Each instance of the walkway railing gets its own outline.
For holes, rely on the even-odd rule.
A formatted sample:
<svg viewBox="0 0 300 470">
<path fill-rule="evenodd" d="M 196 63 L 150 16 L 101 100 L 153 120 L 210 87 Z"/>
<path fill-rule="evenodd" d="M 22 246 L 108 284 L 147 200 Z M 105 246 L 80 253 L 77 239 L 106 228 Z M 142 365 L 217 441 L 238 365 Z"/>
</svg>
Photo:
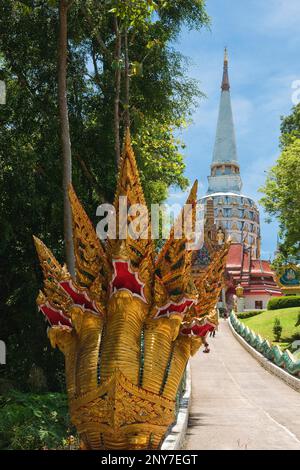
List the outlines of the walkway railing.
<svg viewBox="0 0 300 470">
<path fill-rule="evenodd" d="M 230 316 L 230 321 L 232 326 L 237 333 L 251 346 L 260 353 L 266 358 L 293 376 L 300 377 L 300 359 L 296 359 L 292 353 L 288 350 L 282 351 L 280 347 L 276 345 L 276 346 L 270 344 L 268 340 L 264 339 L 258 334 L 257 334 L 244 324 L 238 319 L 233 311 Z"/>
</svg>

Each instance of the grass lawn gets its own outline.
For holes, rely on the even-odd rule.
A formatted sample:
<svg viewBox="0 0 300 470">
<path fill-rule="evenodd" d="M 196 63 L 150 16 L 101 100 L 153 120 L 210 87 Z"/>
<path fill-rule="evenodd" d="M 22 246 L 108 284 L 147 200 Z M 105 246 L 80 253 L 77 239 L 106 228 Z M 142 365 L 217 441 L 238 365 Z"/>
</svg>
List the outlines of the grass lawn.
<svg viewBox="0 0 300 470">
<path fill-rule="evenodd" d="M 283 348 L 288 347 L 293 340 L 293 337 L 297 332 L 300 336 L 300 327 L 295 327 L 296 322 L 299 314 L 300 314 L 300 307 L 295 307 L 293 308 L 282 309 L 276 310 L 269 310 L 262 313 L 258 315 L 241 321 L 256 333 L 260 334 L 262 337 L 267 339 L 273 343 L 277 344 Z M 281 339 L 279 343 L 275 343 L 273 331 L 274 321 L 276 317 L 279 319 L 282 327 L 282 332 Z"/>
</svg>

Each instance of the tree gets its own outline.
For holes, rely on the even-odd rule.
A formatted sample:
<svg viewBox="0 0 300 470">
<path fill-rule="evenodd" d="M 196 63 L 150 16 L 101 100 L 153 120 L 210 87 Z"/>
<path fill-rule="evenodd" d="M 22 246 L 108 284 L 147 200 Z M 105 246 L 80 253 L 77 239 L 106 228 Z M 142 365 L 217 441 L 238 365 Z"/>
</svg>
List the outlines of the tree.
<svg viewBox="0 0 300 470">
<path fill-rule="evenodd" d="M 151 20 L 151 15 L 158 5 L 152 0 L 112 0 L 112 7 L 110 12 L 114 13 L 114 17 L 116 33 L 116 43 L 119 51 L 118 62 L 121 66 L 122 38 L 123 35 L 124 53 L 124 121 L 125 128 L 130 128 L 130 76 L 132 69 L 136 75 L 141 64 L 135 62 L 135 68 L 130 66 L 129 49 L 131 40 L 138 30 L 141 31 L 146 31 Z M 117 82 L 120 86 L 120 81 Z M 121 77 L 119 74 L 119 81 Z"/>
<path fill-rule="evenodd" d="M 59 30 L 58 53 L 58 91 L 59 103 L 60 125 L 60 133 L 62 153 L 63 171 L 63 188 L 64 210 L 64 235 L 66 258 L 68 269 L 71 275 L 75 277 L 75 262 L 73 241 L 72 234 L 72 217 L 70 204 L 68 196 L 68 189 L 72 181 L 72 159 L 68 109 L 67 94 L 67 59 L 68 53 L 67 49 L 68 33 L 68 11 L 74 0 L 59 0 Z"/>
<path fill-rule="evenodd" d="M 268 214 L 276 216 L 279 221 L 280 227 L 280 235 L 282 239 L 281 248 L 281 258 L 286 258 L 290 256 L 298 257 L 300 253 L 300 207 L 299 203 L 300 199 L 300 140 L 294 137 L 288 145 L 283 150 L 274 167 L 269 170 L 265 185 L 261 190 L 266 195 L 260 200 Z"/>
<path fill-rule="evenodd" d="M 276 257 L 272 264 L 275 271 L 287 261 L 299 258 L 299 250 L 300 236 L 298 228 L 297 219 L 299 215 L 297 209 L 299 198 L 299 186 L 296 179 L 299 172 L 299 150 L 300 128 L 300 104 L 292 108 L 291 114 L 282 118 L 281 129 L 280 145 L 282 153 L 275 166 L 268 172 L 266 184 L 262 189 L 265 195 L 261 202 L 270 215 L 274 215 L 278 218 L 280 226 L 280 238 L 281 238 Z"/>
<path fill-rule="evenodd" d="M 273 331 L 275 342 L 279 342 L 281 337 L 282 332 L 282 328 L 280 320 L 276 317 L 274 321 Z"/>
<path fill-rule="evenodd" d="M 115 87 L 114 94 L 115 92 L 114 103 L 114 128 L 115 150 L 115 159 L 116 167 L 118 168 L 120 157 L 120 105 L 121 83 L 121 57 L 122 39 L 121 35 L 117 16 L 115 14 L 114 19 L 115 37 L 115 53 L 114 57 L 115 77 Z"/>
<path fill-rule="evenodd" d="M 281 135 L 280 140 L 281 148 L 283 149 L 289 145 L 296 138 L 300 139 L 300 104 L 293 107 L 291 114 L 287 116 L 282 118 L 281 127 Z"/>
<path fill-rule="evenodd" d="M 130 124 L 134 141 L 147 140 L 148 148 L 136 148 L 138 162 L 143 174 L 142 178 L 146 195 L 152 194 L 151 202 L 160 202 L 166 198 L 168 188 L 172 183 L 186 189 L 187 181 L 182 175 L 184 167 L 182 155 L 182 142 L 174 137 L 174 130 L 185 127 L 189 120 L 191 105 L 197 97 L 201 96 L 196 83 L 192 80 L 186 78 L 184 61 L 182 56 L 169 47 L 169 42 L 175 40 L 182 24 L 187 23 L 189 27 L 199 28 L 208 22 L 203 1 L 191 1 L 187 9 L 184 0 L 176 2 L 176 9 L 170 2 L 139 0 L 113 0 L 105 2 L 105 15 L 99 9 L 99 2 L 90 0 L 86 3 L 85 14 L 88 21 L 89 30 L 96 41 L 96 71 L 104 67 L 105 71 L 101 78 L 101 92 L 107 92 L 107 80 L 111 81 L 111 73 L 113 73 L 115 82 L 113 103 L 108 95 L 101 105 L 108 110 L 104 112 L 107 123 L 111 118 L 111 112 L 108 108 L 114 106 L 114 143 L 115 161 L 119 159 L 119 150 L 125 127 Z M 167 184 L 162 171 L 158 176 L 157 168 L 171 156 L 173 164 L 173 179 L 169 172 Z M 115 36 L 114 45 L 118 44 L 115 25 L 117 19 L 118 35 L 121 40 L 121 57 L 114 55 L 114 50 L 111 45 L 111 35 Z M 149 151 L 156 157 L 150 160 L 146 158 Z M 188 16 L 188 8 L 192 15 Z M 152 15 L 155 8 L 156 16 Z M 146 201 L 150 202 L 149 196 Z"/>
<path fill-rule="evenodd" d="M 48 385 L 51 390 L 59 389 L 61 356 L 51 349 L 44 334 L 46 327 L 41 314 L 37 312 L 35 300 L 42 281 L 40 269 L 32 241 L 33 234 L 43 239 L 59 260 L 64 260 L 63 195 L 61 180 L 61 147 L 59 118 L 57 65 L 58 61 L 57 40 L 59 36 L 58 2 L 50 0 L 0 1 L 0 49 L 3 59 L 0 64 L 0 78 L 7 83 L 7 104 L 0 107 L 0 220 L 1 228 L 0 251 L 1 260 L 0 269 L 1 294 L 0 299 L 0 325 L 1 339 L 7 343 L 7 363 L 5 374 L 26 389 L 30 370 L 33 363 L 46 373 Z M 195 28 L 206 24 L 203 1 L 177 0 L 172 8 L 157 11 L 154 19 L 131 26 L 128 41 L 128 51 L 130 66 L 130 116 L 132 136 L 148 203 L 164 201 L 170 184 L 185 188 L 188 182 L 184 175 L 183 142 L 175 136 L 189 120 L 195 101 L 200 95 L 197 84 L 186 76 L 186 61 L 172 46 L 183 23 Z M 115 38 L 113 6 L 111 1 L 75 0 L 68 12 L 68 45 L 66 86 L 70 134 L 72 145 L 72 177 L 75 188 L 93 222 L 97 222 L 95 215 L 99 203 L 112 200 L 116 182 L 114 115 L 115 83 Z M 124 133 L 126 100 L 123 41 L 121 56 L 120 119 L 120 141 Z M 192 25 L 189 21 L 188 7 L 193 21 Z"/>
</svg>

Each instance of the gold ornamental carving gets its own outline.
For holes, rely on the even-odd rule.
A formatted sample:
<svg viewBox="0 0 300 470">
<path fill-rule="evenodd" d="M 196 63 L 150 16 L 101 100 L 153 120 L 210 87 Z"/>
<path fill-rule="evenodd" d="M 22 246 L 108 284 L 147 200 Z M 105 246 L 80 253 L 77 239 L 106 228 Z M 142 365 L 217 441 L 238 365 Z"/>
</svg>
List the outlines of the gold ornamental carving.
<svg viewBox="0 0 300 470">
<path fill-rule="evenodd" d="M 52 346 L 60 349 L 65 357 L 66 382 L 71 419 L 75 425 L 85 449 L 158 449 L 170 427 L 174 423 L 176 397 L 188 360 L 200 347 L 207 333 L 215 328 L 218 320 L 215 308 L 223 283 L 223 276 L 228 248 L 227 242 L 215 255 L 205 275 L 194 282 L 191 273 L 192 252 L 186 249 L 187 235 L 183 233 L 181 239 L 176 239 L 173 228 L 163 248 L 157 256 L 151 237 L 118 239 L 109 239 L 105 242 L 100 241 L 74 190 L 71 186 L 69 194 L 73 218 L 73 234 L 76 264 L 76 279 L 72 278 L 65 267 L 61 266 L 47 247 L 38 238 L 34 239 L 44 277 L 44 286 L 37 299 L 38 306 L 50 324 L 48 335 Z M 145 203 L 135 158 L 131 145 L 129 131 L 127 133 L 121 162 L 114 206 L 119 218 L 119 196 L 127 196 L 129 205 Z M 191 208 L 193 225 L 196 217 L 197 184 L 195 183 L 187 201 Z M 146 226 L 142 230 L 149 231 L 150 227 Z"/>
</svg>

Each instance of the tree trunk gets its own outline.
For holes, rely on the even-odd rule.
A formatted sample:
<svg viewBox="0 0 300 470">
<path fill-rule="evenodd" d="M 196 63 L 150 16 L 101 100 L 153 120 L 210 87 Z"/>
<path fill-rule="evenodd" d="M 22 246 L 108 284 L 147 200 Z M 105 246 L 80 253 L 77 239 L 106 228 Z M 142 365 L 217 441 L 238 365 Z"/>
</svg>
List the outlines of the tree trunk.
<svg viewBox="0 0 300 470">
<path fill-rule="evenodd" d="M 120 101 L 121 79 L 121 67 L 120 63 L 121 59 L 121 36 L 119 28 L 118 20 L 116 16 L 114 21 L 115 25 L 115 33 L 116 37 L 115 52 L 115 88 L 114 111 L 114 123 L 115 145 L 115 159 L 116 167 L 118 167 L 120 158 Z"/>
<path fill-rule="evenodd" d="M 125 61 L 125 129 L 130 128 L 130 74 L 129 57 L 128 36 L 128 32 L 126 28 L 124 35 L 124 39 Z"/>
<path fill-rule="evenodd" d="M 63 169 L 63 187 L 64 209 L 64 235 L 66 259 L 68 269 L 73 278 L 75 275 L 75 264 L 74 249 L 72 231 L 72 217 L 70 204 L 68 196 L 68 188 L 72 181 L 72 160 L 69 122 L 67 96 L 67 43 L 68 21 L 68 9 L 71 3 L 64 0 L 59 0 L 59 39 L 58 62 L 58 94 L 59 104 L 60 126 L 60 133 L 62 157 Z"/>
</svg>

